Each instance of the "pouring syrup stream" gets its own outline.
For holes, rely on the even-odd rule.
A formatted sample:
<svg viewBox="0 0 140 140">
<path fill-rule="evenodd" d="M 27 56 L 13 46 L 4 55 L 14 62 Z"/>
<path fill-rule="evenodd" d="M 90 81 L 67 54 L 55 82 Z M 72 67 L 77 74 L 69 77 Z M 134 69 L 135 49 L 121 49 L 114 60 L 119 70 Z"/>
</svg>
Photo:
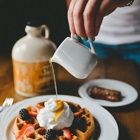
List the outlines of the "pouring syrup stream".
<svg viewBox="0 0 140 140">
<path fill-rule="evenodd" d="M 58 99 L 58 93 L 56 81 L 56 78 L 53 65 L 51 61 L 51 57 L 49 61 L 49 62 L 51 66 L 53 75 L 54 83 L 55 91 L 56 95 L 56 99 Z"/>
</svg>

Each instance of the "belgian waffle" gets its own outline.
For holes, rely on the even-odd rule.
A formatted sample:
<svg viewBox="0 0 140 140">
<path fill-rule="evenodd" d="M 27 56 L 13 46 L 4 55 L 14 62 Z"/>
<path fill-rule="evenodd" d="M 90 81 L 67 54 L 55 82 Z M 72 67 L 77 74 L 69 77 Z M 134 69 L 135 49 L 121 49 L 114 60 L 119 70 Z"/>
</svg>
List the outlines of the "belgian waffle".
<svg viewBox="0 0 140 140">
<path fill-rule="evenodd" d="M 90 112 L 85 108 L 81 108 L 79 105 L 72 102 L 65 102 L 70 103 L 74 105 L 78 110 L 81 109 L 83 110 L 81 117 L 84 118 L 86 123 L 78 125 L 81 126 L 78 128 L 74 126 L 72 126 L 70 127 L 70 131 L 72 136 L 72 140 L 93 140 L 93 138 L 95 127 L 94 119 Z M 37 117 L 30 117 L 32 118 L 25 121 L 21 119 L 19 115 L 18 115 L 15 120 L 15 122 L 13 128 L 13 132 L 16 138 L 19 134 L 23 126 L 27 124 L 33 124 L 35 131 L 28 134 L 29 135 L 25 135 L 20 139 L 23 140 L 47 140 L 46 137 L 46 131 L 45 129 L 40 127 L 38 122 L 36 118 Z M 37 113 L 39 109 L 43 108 L 44 106 L 44 102 L 40 102 L 36 104 L 36 107 L 34 107 L 30 106 L 26 108 L 29 112 L 30 111 Z M 69 140 L 63 135 L 62 136 L 58 136 L 53 140 Z"/>
</svg>

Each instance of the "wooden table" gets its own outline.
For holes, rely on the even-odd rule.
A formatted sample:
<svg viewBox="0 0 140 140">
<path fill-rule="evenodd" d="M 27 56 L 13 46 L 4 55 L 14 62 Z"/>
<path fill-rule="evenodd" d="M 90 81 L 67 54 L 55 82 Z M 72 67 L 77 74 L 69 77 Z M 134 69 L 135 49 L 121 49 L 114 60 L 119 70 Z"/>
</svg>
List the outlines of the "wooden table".
<svg viewBox="0 0 140 140">
<path fill-rule="evenodd" d="M 102 78 L 119 80 L 127 83 L 131 85 L 140 93 L 140 89 L 136 73 L 135 65 L 134 65 L 133 61 L 128 60 L 114 59 L 99 59 L 99 61 L 96 67 L 90 75 L 86 79 L 82 80 L 77 79 L 70 75 L 66 70 L 59 66 L 58 67 L 58 92 L 64 94 L 78 96 L 78 89 L 80 85 L 89 80 L 94 79 Z M 107 107 L 106 108 L 114 117 L 116 119 L 119 129 L 120 137 L 119 135 L 119 140 L 140 140 L 140 98 L 138 98 L 135 102 L 129 105 L 122 107 L 111 108 Z M 26 99 L 26 98 L 19 95 L 14 91 L 13 76 L 12 69 L 11 56 L 1 55 L 0 58 L 0 104 L 1 106 L 3 102 L 6 97 L 13 97 L 14 99 L 14 103 Z"/>
</svg>

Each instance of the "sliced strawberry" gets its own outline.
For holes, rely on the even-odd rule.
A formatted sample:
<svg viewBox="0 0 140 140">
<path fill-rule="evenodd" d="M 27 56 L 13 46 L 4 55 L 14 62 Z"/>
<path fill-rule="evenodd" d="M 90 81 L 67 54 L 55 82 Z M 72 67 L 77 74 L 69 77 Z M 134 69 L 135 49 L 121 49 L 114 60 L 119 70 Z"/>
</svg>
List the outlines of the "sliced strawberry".
<svg viewBox="0 0 140 140">
<path fill-rule="evenodd" d="M 69 140 L 73 139 L 72 138 L 72 136 L 69 129 L 67 128 L 65 128 L 62 130 L 65 137 Z"/>
<path fill-rule="evenodd" d="M 41 105 L 36 104 L 36 106 L 35 107 L 39 109 L 42 109 L 43 107 L 42 108 L 43 104 Z"/>
<path fill-rule="evenodd" d="M 83 109 L 78 110 L 80 111 L 74 113 L 74 116 L 78 116 L 82 114 L 83 113 Z"/>
<path fill-rule="evenodd" d="M 36 107 L 35 107 L 38 113 L 40 110 L 40 108 Z"/>
<path fill-rule="evenodd" d="M 19 133 L 19 135 L 16 139 L 16 140 L 20 140 L 24 135 L 34 132 L 35 130 L 32 124 L 27 124 L 25 125 L 24 125 Z"/>
<path fill-rule="evenodd" d="M 28 110 L 29 115 L 35 117 L 39 114 L 37 112 L 29 111 Z"/>
</svg>

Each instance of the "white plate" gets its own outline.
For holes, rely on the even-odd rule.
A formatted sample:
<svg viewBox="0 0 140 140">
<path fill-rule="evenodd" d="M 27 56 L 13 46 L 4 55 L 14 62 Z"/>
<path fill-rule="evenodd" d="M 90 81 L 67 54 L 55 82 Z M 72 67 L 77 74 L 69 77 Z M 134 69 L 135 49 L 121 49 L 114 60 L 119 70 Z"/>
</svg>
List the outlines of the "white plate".
<svg viewBox="0 0 140 140">
<path fill-rule="evenodd" d="M 81 98 L 73 96 L 59 95 L 59 99 L 70 101 L 80 104 L 83 107 L 85 107 L 90 111 L 97 121 L 100 127 L 100 134 L 98 138 L 98 140 L 117 140 L 119 135 L 117 123 L 116 122 L 112 115 L 106 110 L 102 107 L 96 104 L 92 104 L 89 102 L 87 102 Z M 28 99 L 15 104 L 8 109 L 4 111 L 0 114 L 0 140 L 15 140 L 14 136 L 12 132 L 13 122 L 14 124 L 14 119 L 17 115 L 20 109 L 24 108 L 30 105 L 34 106 L 37 102 L 43 101 L 48 99 L 51 98 L 56 98 L 56 96 L 54 95 L 49 95 L 45 96 L 40 96 Z"/>
<path fill-rule="evenodd" d="M 127 105 L 133 102 L 137 99 L 138 95 L 137 91 L 131 86 L 130 85 L 120 81 L 108 79 L 95 79 L 97 80 L 92 80 L 85 83 L 80 87 L 78 91 L 80 96 L 84 99 L 90 101 L 92 101 L 92 103 L 96 103 L 103 106 L 110 107 L 115 107 Z M 118 102 L 113 102 L 104 100 L 96 99 L 91 98 L 88 94 L 89 89 L 93 86 L 97 86 L 110 89 L 117 90 L 121 92 L 122 96 L 122 100 Z"/>
</svg>

